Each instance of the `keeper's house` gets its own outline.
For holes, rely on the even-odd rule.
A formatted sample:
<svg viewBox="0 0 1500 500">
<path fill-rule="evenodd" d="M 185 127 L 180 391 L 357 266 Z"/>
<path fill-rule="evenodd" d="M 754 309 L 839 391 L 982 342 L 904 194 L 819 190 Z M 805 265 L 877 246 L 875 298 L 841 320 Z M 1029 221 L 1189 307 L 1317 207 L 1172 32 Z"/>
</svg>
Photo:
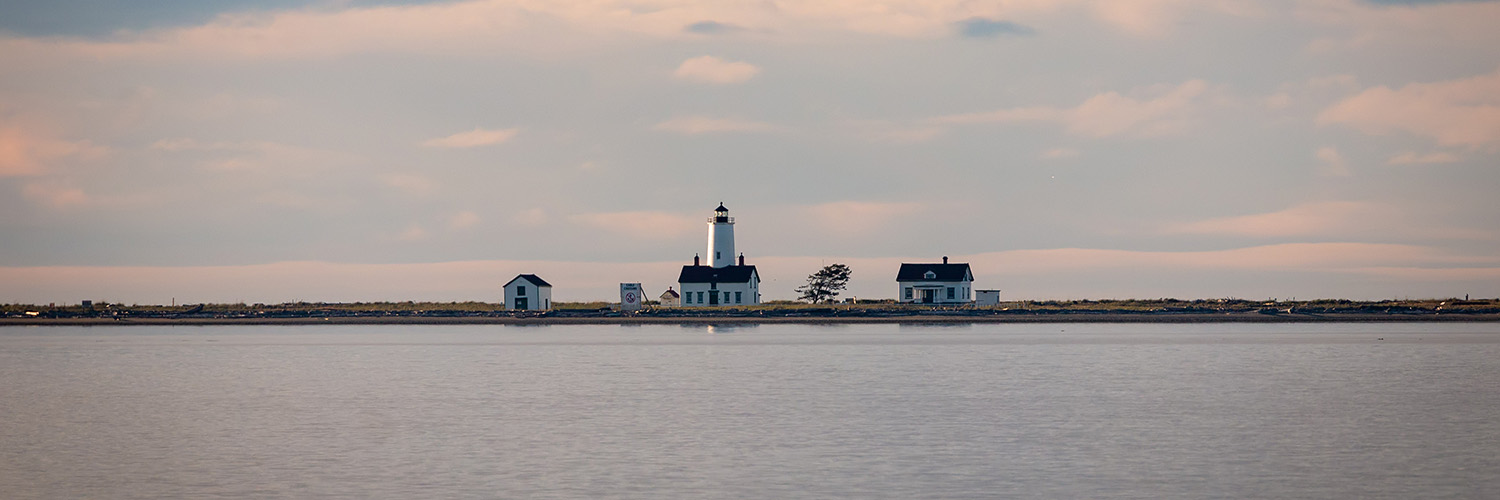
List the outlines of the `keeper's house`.
<svg viewBox="0 0 1500 500">
<path fill-rule="evenodd" d="M 504 293 L 506 310 L 550 310 L 552 287 L 549 283 L 533 274 L 520 274 L 506 284 Z"/>
<path fill-rule="evenodd" d="M 944 304 L 962 304 L 970 302 L 973 277 L 969 264 L 965 263 L 948 263 L 949 258 L 945 256 L 942 263 L 903 263 L 898 272 L 898 303 Z"/>
</svg>

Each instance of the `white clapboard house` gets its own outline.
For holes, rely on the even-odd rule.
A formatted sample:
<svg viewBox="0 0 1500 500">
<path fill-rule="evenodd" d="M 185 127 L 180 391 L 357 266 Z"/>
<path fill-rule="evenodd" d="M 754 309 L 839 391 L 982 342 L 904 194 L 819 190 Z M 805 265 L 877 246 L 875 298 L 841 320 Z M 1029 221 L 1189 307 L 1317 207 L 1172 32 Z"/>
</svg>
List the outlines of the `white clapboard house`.
<svg viewBox="0 0 1500 500">
<path fill-rule="evenodd" d="M 949 258 L 945 256 L 942 263 L 903 263 L 899 269 L 897 278 L 898 286 L 898 302 L 905 303 L 938 304 L 961 304 L 969 302 L 973 278 L 969 263 L 948 263 Z"/>
</svg>

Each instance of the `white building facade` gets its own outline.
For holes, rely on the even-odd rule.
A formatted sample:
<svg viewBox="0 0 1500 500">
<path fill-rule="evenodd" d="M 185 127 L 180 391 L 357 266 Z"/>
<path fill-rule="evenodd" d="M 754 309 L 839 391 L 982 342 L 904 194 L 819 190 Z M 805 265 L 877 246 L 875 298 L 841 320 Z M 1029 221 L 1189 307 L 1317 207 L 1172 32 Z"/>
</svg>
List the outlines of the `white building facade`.
<svg viewBox="0 0 1500 500">
<path fill-rule="evenodd" d="M 692 265 L 683 267 L 678 280 L 681 307 L 710 307 L 760 305 L 759 278 L 756 266 L 745 265 L 742 253 L 736 259 L 733 228 L 736 221 L 728 215 L 728 209 L 721 203 L 709 219 L 707 254 L 711 265 L 701 265 L 699 257 L 695 256 Z"/>
<path fill-rule="evenodd" d="M 1001 301 L 1001 290 L 975 290 L 975 305 L 978 307 L 987 307 L 998 306 Z"/>
<path fill-rule="evenodd" d="M 903 303 L 949 305 L 966 304 L 970 302 L 973 277 L 969 264 L 965 263 L 949 263 L 946 255 L 941 263 L 903 263 L 898 272 L 897 280 L 898 284 L 897 301 Z"/>
<path fill-rule="evenodd" d="M 505 310 L 550 310 L 552 286 L 544 280 L 533 274 L 520 274 L 505 285 Z"/>
</svg>

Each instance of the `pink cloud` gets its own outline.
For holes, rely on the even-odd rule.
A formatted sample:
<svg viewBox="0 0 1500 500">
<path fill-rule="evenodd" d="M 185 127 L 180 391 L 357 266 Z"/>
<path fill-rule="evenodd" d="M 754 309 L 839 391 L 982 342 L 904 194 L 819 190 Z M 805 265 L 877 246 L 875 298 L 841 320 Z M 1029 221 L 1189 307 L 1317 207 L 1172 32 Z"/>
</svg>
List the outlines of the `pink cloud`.
<svg viewBox="0 0 1500 500">
<path fill-rule="evenodd" d="M 48 183 L 34 183 L 26 185 L 23 189 L 23 196 L 29 199 L 57 209 L 65 209 L 81 207 L 94 203 L 93 199 L 80 189 Z"/>
<path fill-rule="evenodd" d="M 809 206 L 797 207 L 791 210 L 797 214 L 775 218 L 792 220 L 804 218 L 818 225 L 819 229 L 837 234 L 866 234 L 889 228 L 889 225 L 898 220 L 919 216 L 927 212 L 928 207 L 920 203 L 912 202 L 890 202 L 838 201 Z"/>
<path fill-rule="evenodd" d="M 1388 164 L 1397 165 L 1428 164 L 1435 164 L 1452 163 L 1462 161 L 1462 158 L 1451 153 L 1443 152 L 1436 152 L 1424 154 L 1420 154 L 1408 151 L 1393 157 L 1388 160 Z"/>
<path fill-rule="evenodd" d="M 769 123 L 731 118 L 717 118 L 702 116 L 684 116 L 673 118 L 655 125 L 654 130 L 677 133 L 687 135 L 697 135 L 715 133 L 758 133 L 776 131 L 777 127 Z"/>
<path fill-rule="evenodd" d="M 1399 132 L 1428 137 L 1443 145 L 1500 148 L 1500 70 L 1488 74 L 1448 81 L 1409 84 L 1398 89 L 1382 86 L 1371 88 L 1339 102 L 1322 111 L 1317 120 L 1320 125 L 1336 124 L 1348 126 L 1372 135 L 1386 135 Z"/>
<path fill-rule="evenodd" d="M 690 231 L 703 229 L 704 219 L 673 213 L 654 211 L 625 211 L 576 214 L 567 218 L 571 222 L 639 239 L 675 238 Z"/>
<path fill-rule="evenodd" d="M 1225 271 L 1240 270 L 1285 270 L 1319 272 L 1355 272 L 1370 267 L 1395 266 L 1486 264 L 1488 268 L 1500 266 L 1500 258 L 1457 255 L 1429 247 L 1409 245 L 1361 243 L 1290 243 L 1223 250 L 1178 252 L 1095 249 L 1076 249 L 1020 250 L 967 256 L 975 262 L 976 272 L 992 273 L 997 275 L 1038 274 L 1073 271 L 1113 269 L 1151 270 L 1180 269 Z"/>
<path fill-rule="evenodd" d="M 1311 237 L 1322 238 L 1424 238 L 1494 240 L 1498 236 L 1494 231 L 1457 228 L 1430 221 L 1444 218 L 1426 211 L 1405 210 L 1395 206 L 1366 202 L 1344 201 L 1310 202 L 1274 212 L 1216 218 L 1167 225 L 1160 230 L 1164 234 L 1181 234 L 1214 235 L 1260 238 Z"/>
<path fill-rule="evenodd" d="M 76 303 L 80 299 L 148 303 L 242 302 L 423 300 L 499 302 L 501 285 L 518 273 L 535 273 L 554 284 L 557 301 L 614 300 L 621 282 L 640 282 L 657 295 L 674 281 L 685 260 L 657 262 L 471 261 L 397 264 L 358 264 L 319 262 L 286 262 L 238 266 L 141 267 L 79 266 L 0 267 L 0 301 L 28 303 L 47 302 Z M 1386 280 L 1397 290 L 1419 283 L 1492 283 L 1500 271 L 1500 257 L 1459 255 L 1424 246 L 1350 243 L 1302 243 L 1195 252 L 1166 252 L 1070 248 L 1009 251 L 951 256 L 954 262 L 970 262 L 980 288 L 1007 288 L 1014 297 L 1028 294 L 1015 288 L 1032 284 L 1032 295 L 1045 288 L 1043 284 L 1062 279 L 1092 283 L 1094 293 L 1119 289 L 1119 283 L 1102 277 L 1105 273 L 1120 273 L 1150 281 L 1130 285 L 1127 289 L 1155 291 L 1162 282 L 1176 280 L 1180 283 L 1221 282 L 1224 276 L 1236 273 L 1292 272 L 1302 274 L 1363 276 Z M 941 255 L 914 257 L 851 258 L 819 256 L 748 257 L 748 264 L 757 265 L 764 280 L 762 285 L 767 299 L 791 299 L 808 274 L 829 263 L 845 263 L 855 270 L 848 295 L 870 298 L 895 296 L 894 274 L 901 262 L 935 262 Z"/>
<path fill-rule="evenodd" d="M 431 139 L 423 142 L 422 146 L 442 148 L 470 148 L 497 144 L 509 141 L 519 132 L 516 128 L 494 130 L 479 128 L 469 131 L 457 133 L 444 137 Z"/>
<path fill-rule="evenodd" d="M 1174 87 L 1156 88 L 1143 90 L 1138 97 L 1127 96 L 1113 91 L 1093 96 L 1073 108 L 1039 107 L 1015 108 L 984 112 L 943 116 L 930 119 L 931 123 L 953 125 L 991 123 L 1046 122 L 1061 124 L 1072 134 L 1090 137 L 1131 136 L 1148 137 L 1187 133 L 1197 121 L 1197 114 L 1203 107 L 1212 103 L 1208 97 L 1210 86 L 1202 80 L 1190 80 Z"/>
<path fill-rule="evenodd" d="M 752 64 L 740 61 L 727 61 L 711 56 L 702 56 L 685 60 L 674 72 L 674 77 L 684 80 L 703 83 L 722 84 L 742 83 L 754 77 L 760 72 L 760 68 Z"/>
<path fill-rule="evenodd" d="M 1387 211 L 1382 208 L 1368 203 L 1340 201 L 1331 201 L 1305 204 L 1270 213 L 1210 219 L 1188 223 L 1169 225 L 1162 232 L 1169 234 L 1199 234 L 1262 237 L 1304 236 L 1326 234 L 1362 219 L 1377 217 Z"/>
<path fill-rule="evenodd" d="M 93 160 L 104 156 L 109 150 L 86 141 L 66 141 L 38 134 L 35 127 L 31 125 L 0 125 L 0 177 L 34 176 L 42 174 L 58 163 L 71 160 Z"/>
</svg>

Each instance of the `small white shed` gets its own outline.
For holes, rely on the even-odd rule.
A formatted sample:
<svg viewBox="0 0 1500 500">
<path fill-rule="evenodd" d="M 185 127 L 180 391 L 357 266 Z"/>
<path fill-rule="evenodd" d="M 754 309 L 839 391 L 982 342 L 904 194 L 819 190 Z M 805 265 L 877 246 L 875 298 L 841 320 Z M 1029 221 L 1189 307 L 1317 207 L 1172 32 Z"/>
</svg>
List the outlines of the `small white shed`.
<svg viewBox="0 0 1500 500">
<path fill-rule="evenodd" d="M 550 310 L 552 286 L 544 280 L 533 274 L 520 274 L 505 285 L 504 293 L 506 310 Z"/>
<path fill-rule="evenodd" d="M 660 305 L 664 307 L 676 307 L 680 306 L 680 294 L 676 291 L 669 287 L 667 291 L 662 294 L 659 298 Z"/>
<path fill-rule="evenodd" d="M 975 290 L 976 301 L 975 304 L 978 307 L 989 307 L 999 305 L 1001 298 L 1001 290 Z"/>
</svg>

